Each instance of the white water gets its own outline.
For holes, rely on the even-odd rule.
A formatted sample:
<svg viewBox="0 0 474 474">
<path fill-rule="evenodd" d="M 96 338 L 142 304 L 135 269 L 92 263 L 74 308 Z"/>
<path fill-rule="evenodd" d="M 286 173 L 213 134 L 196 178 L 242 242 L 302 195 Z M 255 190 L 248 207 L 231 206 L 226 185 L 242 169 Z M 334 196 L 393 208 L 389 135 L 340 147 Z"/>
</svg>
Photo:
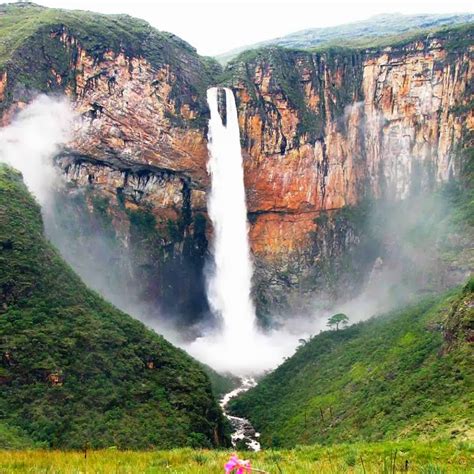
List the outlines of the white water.
<svg viewBox="0 0 474 474">
<path fill-rule="evenodd" d="M 218 92 L 216 88 L 210 88 L 207 97 L 211 114 L 208 141 L 209 155 L 208 170 L 212 179 L 212 187 L 208 203 L 208 209 L 214 230 L 212 251 L 214 260 L 214 267 L 208 277 L 208 297 L 212 311 L 222 320 L 221 330 L 197 339 L 185 349 L 198 359 L 219 371 L 228 371 L 241 376 L 256 374 L 279 365 L 284 357 L 293 352 L 297 342 L 297 337 L 284 333 L 262 334 L 257 330 L 255 310 L 251 297 L 251 284 L 253 269 L 248 238 L 248 229 L 243 167 L 238 119 L 235 101 L 232 91 L 225 88 L 226 104 L 226 125 L 224 125 L 218 110 Z"/>
<path fill-rule="evenodd" d="M 230 415 L 227 412 L 227 406 L 230 400 L 258 385 L 255 379 L 249 377 L 247 378 L 243 378 L 240 386 L 227 394 L 221 400 L 220 405 L 226 417 L 229 421 L 234 430 L 231 436 L 231 440 L 233 448 L 237 448 L 239 442 L 245 443 L 248 449 L 255 451 L 260 451 L 261 446 L 258 440 L 260 433 L 256 432 L 249 420 L 243 418 Z"/>
<path fill-rule="evenodd" d="M 214 229 L 214 244 L 213 251 L 215 270 L 208 280 L 208 297 L 212 310 L 222 318 L 224 339 L 238 339 L 251 337 L 255 330 L 255 310 L 250 296 L 252 275 L 253 271 L 248 240 L 247 212 L 238 120 L 233 92 L 225 88 L 227 122 L 225 126 L 218 111 L 218 88 L 210 88 L 207 94 L 211 115 L 209 126 L 209 155 L 208 170 L 212 178 L 212 187 L 208 203 L 208 210 Z"/>
</svg>

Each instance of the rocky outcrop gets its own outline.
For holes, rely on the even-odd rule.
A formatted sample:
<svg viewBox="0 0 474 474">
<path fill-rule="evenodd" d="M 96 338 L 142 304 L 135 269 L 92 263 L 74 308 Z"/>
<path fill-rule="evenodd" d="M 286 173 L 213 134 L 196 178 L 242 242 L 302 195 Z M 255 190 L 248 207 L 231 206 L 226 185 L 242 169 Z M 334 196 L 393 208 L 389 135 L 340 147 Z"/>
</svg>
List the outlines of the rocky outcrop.
<svg viewBox="0 0 474 474">
<path fill-rule="evenodd" d="M 202 117 L 203 111 L 199 111 L 200 104 L 195 96 L 186 101 L 180 96 L 180 101 L 173 97 L 173 88 L 177 82 L 176 74 L 168 64 L 156 70 L 144 58 L 127 58 L 121 53 L 107 52 L 103 60 L 98 64 L 82 50 L 76 62 L 76 88 L 70 92 L 74 99 L 74 107 L 84 118 L 70 147 L 82 154 L 100 158 L 106 161 L 149 166 L 184 174 L 197 186 L 204 187 L 207 182 L 206 164 L 207 160 L 207 150 L 205 136 L 202 129 L 193 122 Z"/>
<path fill-rule="evenodd" d="M 193 337 L 192 324 L 209 317 L 205 294 L 204 267 L 207 254 L 207 223 L 205 211 L 204 192 L 191 187 L 189 178 L 169 171 L 139 168 L 138 170 L 73 154 L 63 154 L 56 159 L 64 174 L 67 185 L 59 190 L 51 218 L 46 220 L 48 233 L 68 261 L 85 280 L 118 306 L 153 325 L 157 324 L 157 320 L 171 319 L 172 323 L 184 328 L 181 333 L 183 337 Z"/>
</svg>

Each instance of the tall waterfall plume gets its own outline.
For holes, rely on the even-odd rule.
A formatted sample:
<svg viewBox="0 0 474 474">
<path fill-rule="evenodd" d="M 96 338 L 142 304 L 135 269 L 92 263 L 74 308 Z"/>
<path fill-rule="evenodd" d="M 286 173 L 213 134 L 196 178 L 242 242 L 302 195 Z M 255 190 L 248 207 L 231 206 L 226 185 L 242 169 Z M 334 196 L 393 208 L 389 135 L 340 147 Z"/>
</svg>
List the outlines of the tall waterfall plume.
<svg viewBox="0 0 474 474">
<path fill-rule="evenodd" d="M 213 255 L 214 259 L 214 271 L 210 276 L 208 282 L 208 297 L 212 310 L 222 318 L 224 339 L 237 338 L 247 338 L 255 332 L 255 310 L 251 298 L 251 280 L 253 271 L 248 239 L 247 211 L 238 119 L 235 101 L 232 91 L 228 89 L 210 88 L 206 94 L 211 114 L 208 139 L 209 156 L 208 169 L 212 179 L 212 187 L 208 202 L 208 211 L 214 227 Z M 225 97 L 225 116 L 223 110 Z"/>
<path fill-rule="evenodd" d="M 207 97 L 211 115 L 209 125 L 208 147 L 209 151 L 208 170 L 211 176 L 212 186 L 208 202 L 208 210 L 214 229 L 212 251 L 214 265 L 208 276 L 208 297 L 212 311 L 223 320 L 221 330 L 213 332 L 197 339 L 185 347 L 192 355 L 219 371 L 228 371 L 241 376 L 249 376 L 260 373 L 279 364 L 283 357 L 292 353 L 296 344 L 296 337 L 287 333 L 262 334 L 257 328 L 255 310 L 251 297 L 251 284 L 253 268 L 249 245 L 246 201 L 238 119 L 235 100 L 231 90 L 224 88 L 212 88 L 208 90 Z"/>
</svg>

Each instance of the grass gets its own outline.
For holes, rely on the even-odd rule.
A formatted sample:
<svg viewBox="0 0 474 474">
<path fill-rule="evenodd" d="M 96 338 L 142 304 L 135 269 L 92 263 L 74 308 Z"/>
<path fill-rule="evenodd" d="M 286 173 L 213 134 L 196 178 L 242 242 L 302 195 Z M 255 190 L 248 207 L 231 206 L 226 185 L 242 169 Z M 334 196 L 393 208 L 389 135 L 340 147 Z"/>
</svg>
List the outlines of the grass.
<svg viewBox="0 0 474 474">
<path fill-rule="evenodd" d="M 361 23 L 355 23 L 326 28 L 301 31 L 283 37 L 249 46 L 245 48 L 239 48 L 217 57 L 222 64 L 227 63 L 244 51 L 254 50 L 259 48 L 277 46 L 290 49 L 311 50 L 326 50 L 333 47 L 356 48 L 378 48 L 407 41 L 417 38 L 439 33 L 456 28 L 460 25 L 469 25 L 469 20 L 473 16 L 461 15 L 450 20 L 439 21 L 435 18 L 399 17 L 394 16 L 390 17 L 369 19 Z"/>
<path fill-rule="evenodd" d="M 465 473 L 474 467 L 474 448 L 472 444 L 447 443 L 418 443 L 410 442 L 388 443 L 346 444 L 329 447 L 316 446 L 298 447 L 292 450 L 267 450 L 257 453 L 240 453 L 241 458 L 251 460 L 253 467 L 274 474 L 335 473 L 377 473 L 416 472 L 428 474 L 447 473 Z M 80 472 L 103 473 L 162 473 L 203 474 L 222 473 L 224 464 L 230 457 L 230 451 L 180 449 L 165 451 L 120 451 L 111 449 L 98 451 L 80 452 L 48 451 L 39 450 L 31 451 L 0 451 L 0 473 L 22 473 L 75 474 Z"/>
<path fill-rule="evenodd" d="M 150 26 L 146 21 L 134 18 L 127 15 L 106 15 L 85 11 L 52 9 L 34 5 L 23 7 L 14 4 L 0 5 L 0 35 L 0 66 L 11 57 L 12 53 L 39 30 L 44 28 L 53 30 L 63 25 L 76 35 L 85 49 L 95 55 L 99 56 L 109 49 L 117 51 L 123 50 L 130 55 L 139 54 L 144 52 L 149 54 L 150 59 L 161 59 L 166 52 L 158 52 L 160 48 L 155 46 L 152 53 L 152 45 L 147 43 L 152 39 L 160 41 L 171 47 L 178 45 L 195 56 L 195 49 L 170 33 L 160 32 Z"/>
<path fill-rule="evenodd" d="M 412 30 L 399 34 L 380 36 L 364 36 L 353 39 L 336 39 L 314 47 L 302 47 L 286 46 L 278 44 L 269 44 L 242 51 L 230 61 L 227 67 L 241 63 L 247 63 L 259 59 L 263 59 L 277 51 L 285 51 L 289 54 L 295 54 L 316 53 L 322 55 L 338 55 L 342 58 L 358 53 L 362 54 L 367 50 L 373 53 L 387 47 L 402 48 L 416 41 L 423 41 L 434 38 L 445 40 L 447 49 L 465 48 L 469 46 L 468 40 L 472 39 L 474 32 L 474 23 L 468 23 L 457 25 L 450 25 L 436 28 Z"/>
<path fill-rule="evenodd" d="M 312 47 L 308 49 L 313 52 L 323 52 L 334 48 L 341 49 L 364 50 L 368 49 L 377 51 L 383 48 L 390 47 L 395 49 L 402 48 L 415 41 L 424 41 L 430 38 L 437 38 L 447 40 L 447 49 L 451 49 L 455 44 L 464 47 L 468 46 L 467 42 L 458 43 L 458 40 L 466 39 L 465 37 L 471 38 L 473 33 L 474 27 L 472 23 L 466 23 L 458 25 L 450 25 L 425 29 L 420 30 L 416 29 L 401 33 L 383 36 L 362 36 L 357 38 L 340 40 L 334 40 L 323 45 Z"/>
</svg>

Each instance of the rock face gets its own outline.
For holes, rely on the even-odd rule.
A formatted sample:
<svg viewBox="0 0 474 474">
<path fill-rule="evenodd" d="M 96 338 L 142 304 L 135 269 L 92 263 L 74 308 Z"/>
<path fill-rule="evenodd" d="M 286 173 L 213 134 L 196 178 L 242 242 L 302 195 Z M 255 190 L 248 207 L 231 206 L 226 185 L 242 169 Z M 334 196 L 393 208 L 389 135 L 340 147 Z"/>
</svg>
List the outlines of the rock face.
<svg viewBox="0 0 474 474">
<path fill-rule="evenodd" d="M 194 74 L 204 74 L 203 67 L 195 58 L 187 78 L 186 71 L 165 63 L 156 68 L 144 58 L 128 58 L 121 52 L 107 51 L 99 62 L 79 48 L 74 68 L 76 72 L 75 89 L 66 89 L 73 99 L 74 107 L 82 116 L 82 121 L 69 148 L 66 160 L 63 156 L 59 161 L 69 182 L 82 188 L 89 187 L 110 198 L 108 210 L 119 238 L 129 247 L 134 241 L 129 222 L 130 213 L 144 208 L 154 219 L 156 230 L 160 237 L 147 244 L 168 248 L 164 255 L 158 254 L 150 260 L 151 251 L 140 250 L 141 258 L 135 253 L 131 273 L 140 280 L 143 289 L 141 296 L 150 303 L 154 302 L 165 313 L 179 319 L 201 319 L 207 310 L 203 278 L 203 266 L 207 244 L 204 230 L 195 228 L 194 218 L 205 212 L 205 191 L 209 179 L 206 171 L 207 147 L 203 126 L 206 113 L 202 99 L 192 84 Z M 69 48 L 77 44 L 75 38 L 62 34 L 59 39 Z M 136 237 L 136 246 L 143 247 L 142 238 Z M 144 266 L 150 271 L 139 270 Z"/>
<path fill-rule="evenodd" d="M 207 314 L 203 269 L 207 249 L 206 192 L 208 184 L 206 131 L 208 112 L 205 93 L 219 67 L 214 61 L 199 56 L 191 46 L 171 34 L 158 32 L 144 22 L 123 16 L 104 16 L 79 12 L 60 12 L 60 24 L 50 17 L 48 8 L 4 6 L 4 14 L 29 29 L 30 21 L 40 25 L 12 54 L 10 60 L 0 67 L 0 110 L 4 124 L 38 92 L 67 94 L 79 118 L 73 138 L 64 152 L 57 159 L 68 184 L 58 197 L 58 211 L 62 210 L 50 224 L 49 233 L 81 275 L 121 307 L 133 312 L 136 301 L 145 306 L 141 313 L 168 315 L 191 323 Z M 109 275 L 100 281 L 93 278 L 94 274 Z M 99 241 L 103 252 L 93 252 Z M 116 254 L 115 259 L 109 254 L 112 249 Z M 130 287 L 136 288 L 135 294 L 131 294 Z M 113 279 L 113 291 L 108 290 Z"/>
<path fill-rule="evenodd" d="M 240 120 L 244 136 L 244 146 L 248 156 L 246 163 L 246 179 L 248 190 L 249 211 L 255 213 L 281 212 L 299 214 L 335 209 L 357 203 L 366 192 L 378 197 L 392 197 L 396 199 L 407 197 L 411 186 L 429 186 L 432 181 L 443 181 L 456 174 L 456 146 L 460 146 L 465 118 L 452 110 L 468 103 L 471 98 L 468 88 L 473 74 L 473 63 L 467 52 L 452 58 L 453 62 L 447 62 L 447 53 L 436 41 L 432 41 L 428 50 L 421 44 L 369 57 L 354 54 L 333 57 L 273 51 L 268 52 L 271 57 L 276 56 L 298 75 L 293 93 L 301 95 L 303 109 L 294 106 L 276 78 L 269 59 L 259 58 L 246 69 L 253 67 L 251 76 L 254 99 L 248 92 L 249 83 L 239 81 L 234 87 L 240 102 Z M 312 128 L 310 120 L 320 120 Z"/>
<path fill-rule="evenodd" d="M 438 183 L 460 175 L 460 150 L 467 147 L 474 122 L 472 107 L 472 27 L 451 30 L 426 38 L 387 48 L 359 51 L 299 52 L 272 48 L 246 53 L 230 64 L 222 77 L 214 62 L 198 56 L 191 47 L 172 35 L 157 32 L 143 22 L 125 17 L 109 17 L 63 12 L 60 23 L 44 23 L 0 68 L 0 106 L 3 124 L 8 122 L 16 109 L 31 99 L 32 91 L 65 91 L 82 119 L 68 148 L 57 160 L 69 184 L 69 196 L 83 196 L 83 211 L 105 217 L 124 253 L 132 250 L 136 265 L 122 265 L 142 287 L 141 297 L 155 303 L 166 300 L 163 311 L 173 314 L 187 313 L 189 322 L 199 320 L 207 310 L 202 274 L 211 230 L 206 214 L 207 172 L 207 121 L 206 88 L 217 81 L 232 87 L 237 99 L 244 157 L 251 246 L 256 260 L 255 292 L 261 314 L 296 304 L 302 295 L 320 288 L 326 260 L 342 256 L 362 238 L 349 222 L 335 218 L 339 211 L 369 198 L 403 199 L 420 189 L 431 189 Z M 101 21 L 116 35 L 101 36 L 92 23 Z M 124 36 L 117 23 L 133 33 Z M 377 254 L 366 264 L 371 269 Z"/>
<path fill-rule="evenodd" d="M 157 319 L 169 318 L 183 327 L 183 336 L 192 336 L 192 330 L 188 332 L 186 326 L 208 316 L 203 270 L 207 253 L 206 220 L 202 192 L 191 188 L 188 179 L 165 170 L 122 169 L 104 162 L 81 161 L 80 156 L 63 154 L 57 161 L 64 173 L 68 186 L 56 195 L 56 206 L 47 227 L 50 236 L 68 261 L 86 281 L 117 305 L 153 325 Z"/>
<path fill-rule="evenodd" d="M 188 91 L 189 97 L 179 96 L 179 100 L 172 95 L 178 93 L 172 89 L 177 85 L 176 73 L 168 63 L 157 70 L 144 58 L 126 58 L 123 53 L 108 51 L 100 63 L 81 50 L 74 66 L 76 73 L 76 89 L 68 91 L 74 99 L 74 107 L 84 118 L 82 125 L 70 146 L 73 150 L 90 157 L 100 157 L 102 161 L 125 163 L 153 167 L 180 175 L 186 172 L 186 179 L 195 185 L 203 187 L 207 182 L 206 164 L 207 160 L 207 146 L 202 130 L 194 122 L 206 112 L 192 91 Z M 67 37 L 62 40 L 70 44 L 74 39 Z"/>
<path fill-rule="evenodd" d="M 457 177 L 460 172 L 460 150 L 468 146 L 468 137 L 472 130 L 472 83 L 474 67 L 472 50 L 472 28 L 464 32 L 470 40 L 461 44 L 457 35 L 447 34 L 380 50 L 327 52 L 314 54 L 277 49 L 268 49 L 249 53 L 231 64 L 232 84 L 238 100 L 243 146 L 246 155 L 245 174 L 249 210 L 252 220 L 250 234 L 262 288 L 275 286 L 300 288 L 305 275 L 328 250 L 337 252 L 358 240 L 349 229 L 332 242 L 328 232 L 326 243 L 321 243 L 325 229 L 315 220 L 323 211 L 330 212 L 349 206 L 356 206 L 365 198 L 400 200 L 420 191 L 433 189 L 436 184 Z M 320 248 L 314 252 L 314 240 L 319 240 Z"/>
</svg>

